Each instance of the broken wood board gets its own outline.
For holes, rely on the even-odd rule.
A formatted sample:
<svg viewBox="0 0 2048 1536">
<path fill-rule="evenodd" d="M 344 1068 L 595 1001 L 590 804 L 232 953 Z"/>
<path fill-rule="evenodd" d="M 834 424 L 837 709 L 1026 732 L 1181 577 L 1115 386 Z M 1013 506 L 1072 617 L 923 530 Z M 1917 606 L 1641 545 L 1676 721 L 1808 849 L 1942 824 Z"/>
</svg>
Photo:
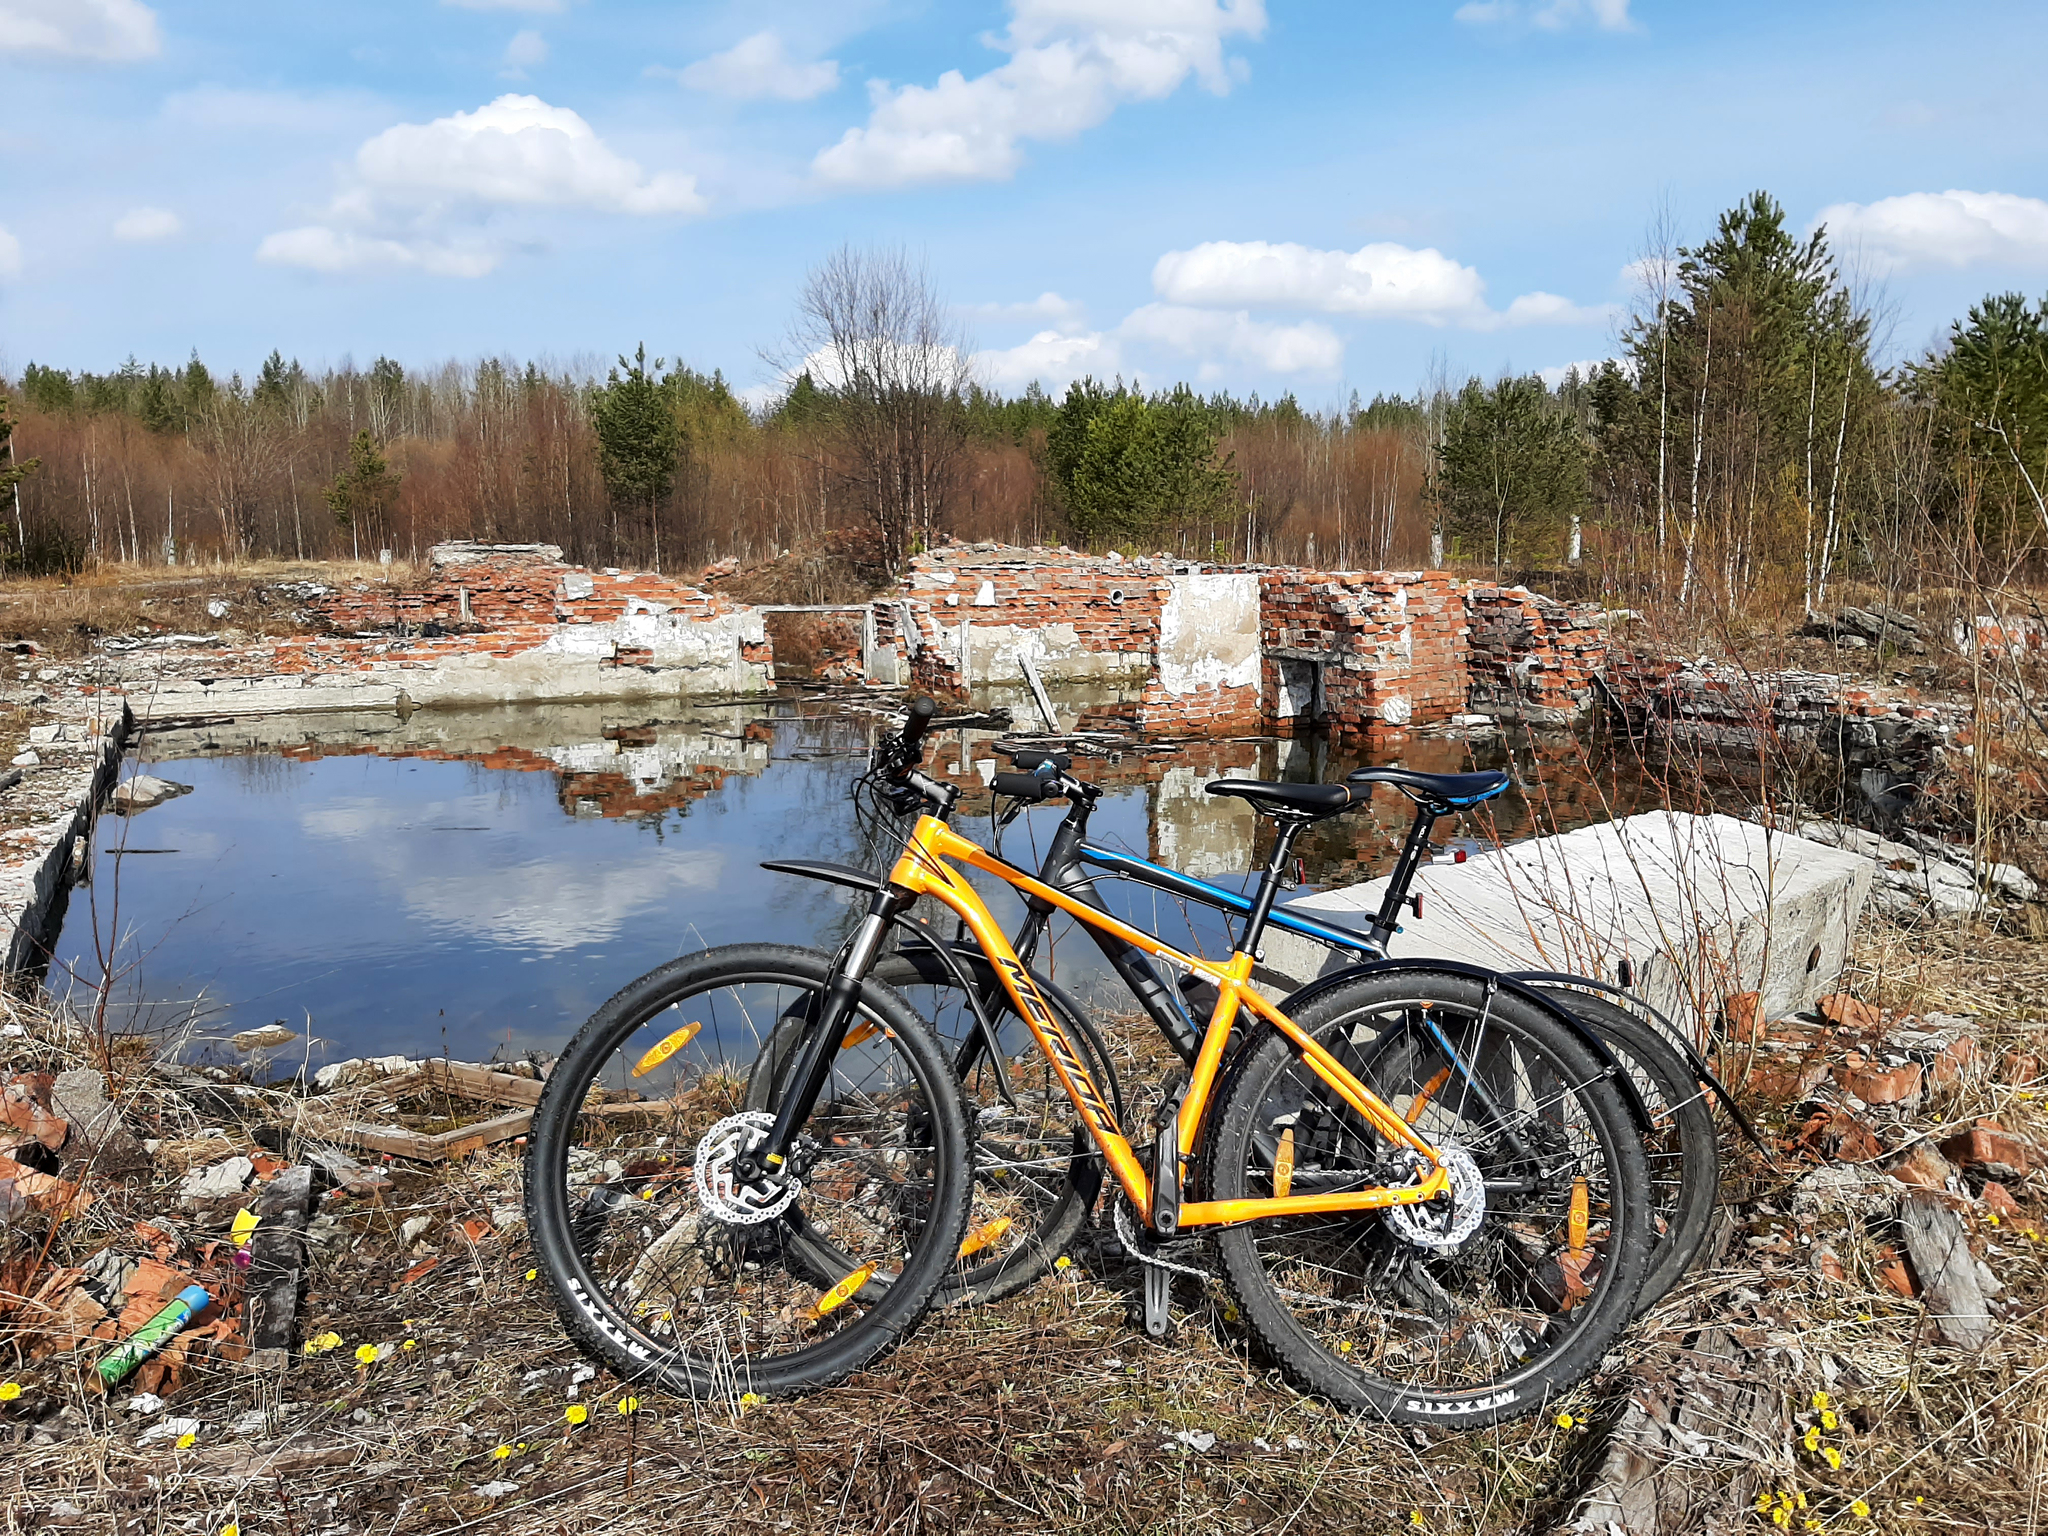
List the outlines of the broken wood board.
<svg viewBox="0 0 2048 1536">
<path fill-rule="evenodd" d="M 513 1107 L 531 1107 L 539 1103 L 545 1084 L 536 1080 L 451 1061 L 431 1059 L 421 1063 L 420 1073 L 426 1083 L 450 1094 Z"/>
</svg>

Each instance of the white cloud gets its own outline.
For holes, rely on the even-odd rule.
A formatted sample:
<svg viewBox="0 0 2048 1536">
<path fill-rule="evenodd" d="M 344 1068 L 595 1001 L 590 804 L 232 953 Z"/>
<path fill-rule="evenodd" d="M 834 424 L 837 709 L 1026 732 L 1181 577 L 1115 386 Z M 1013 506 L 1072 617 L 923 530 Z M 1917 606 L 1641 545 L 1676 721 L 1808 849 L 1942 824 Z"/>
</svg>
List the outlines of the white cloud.
<svg viewBox="0 0 2048 1536">
<path fill-rule="evenodd" d="M 958 70 L 947 70 L 932 87 L 870 81 L 871 118 L 816 156 L 812 167 L 822 181 L 845 186 L 886 187 L 918 182 L 1005 179 L 1020 165 L 1024 140 L 1068 140 L 1105 119 L 1124 102 L 1161 99 L 1175 92 L 1191 73 L 1217 95 L 1228 91 L 1231 73 L 1224 55 L 1224 40 L 1239 35 L 1256 38 L 1265 27 L 1264 0 L 1014 0 L 1008 33 L 985 41 L 1011 56 L 1007 62 L 970 80 Z"/>
<path fill-rule="evenodd" d="M 1287 324 L 1259 321 L 1244 313 L 1154 303 L 1137 308 L 1110 330 L 1044 329 L 1016 347 L 981 351 L 972 358 L 978 377 L 1005 390 L 1017 390 L 1034 379 L 1055 390 L 1081 377 L 1139 376 L 1142 353 L 1165 351 L 1198 361 L 1197 376 L 1206 381 L 1225 377 L 1228 363 L 1269 373 L 1331 376 L 1342 366 L 1343 342 L 1327 326 L 1315 321 Z"/>
<path fill-rule="evenodd" d="M 111 62 L 127 62 L 152 57 L 161 50 L 161 38 L 154 12 L 138 0 L 0 0 L 0 53 L 19 52 Z"/>
<path fill-rule="evenodd" d="M 791 101 L 808 100 L 835 89 L 839 82 L 839 65 L 834 59 L 803 63 L 790 57 L 782 40 L 773 31 L 762 31 L 746 38 L 728 50 L 690 64 L 676 73 L 681 83 L 691 89 L 745 100 L 767 98 Z"/>
<path fill-rule="evenodd" d="M 1217 241 L 1162 255 L 1153 269 L 1153 288 L 1165 299 L 1183 304 L 1311 310 L 1370 318 L 1404 318 L 1432 325 L 1455 324 L 1480 330 L 1528 324 L 1578 323 L 1605 318 L 1606 310 L 1582 308 L 1554 295 L 1538 292 L 1520 296 L 1503 312 L 1487 307 L 1484 281 L 1476 270 L 1427 247 L 1419 250 L 1388 242 L 1367 244 L 1355 252 L 1322 250 L 1291 243 Z"/>
<path fill-rule="evenodd" d="M 1085 329 L 1085 307 L 1078 302 L 1066 299 L 1055 292 L 1047 291 L 1034 300 L 1015 303 L 994 303 L 970 306 L 969 313 L 997 321 L 1033 320 L 1048 323 L 1055 334 L 1071 335 Z"/>
<path fill-rule="evenodd" d="M 607 146 L 578 114 L 528 95 L 507 94 L 472 112 L 458 112 L 425 124 L 399 124 L 371 137 L 356 152 L 353 182 L 340 191 L 320 223 L 273 234 L 259 246 L 259 259 L 329 271 L 371 266 L 411 267 L 443 275 L 480 276 L 495 267 L 502 246 L 486 238 L 449 242 L 440 231 L 449 220 L 466 216 L 475 221 L 498 209 L 578 208 L 632 215 L 700 213 L 706 205 L 690 175 L 664 172 L 651 175 Z"/>
<path fill-rule="evenodd" d="M 0 278 L 11 278 L 19 275 L 22 269 L 22 249 L 18 238 L 4 227 L 0 225 Z"/>
<path fill-rule="evenodd" d="M 502 59 L 505 74 L 514 78 L 524 78 L 525 72 L 546 62 L 549 56 L 549 46 L 539 30 L 528 28 L 518 31 L 509 41 Z"/>
<path fill-rule="evenodd" d="M 631 214 L 695 213 L 705 206 L 692 177 L 671 172 L 645 177 L 637 164 L 614 153 L 574 110 L 554 107 L 531 95 L 507 94 L 472 112 L 457 112 L 426 124 L 399 124 L 368 140 L 357 152 L 356 167 L 365 186 L 377 194 L 408 199 L 451 197 L 487 204 L 584 207 Z"/>
<path fill-rule="evenodd" d="M 1343 342 L 1326 325 L 1311 321 L 1288 325 L 1253 320 L 1244 311 L 1228 312 L 1166 304 L 1148 304 L 1128 315 L 1118 329 L 1122 339 L 1150 342 L 1190 356 L 1211 359 L 1222 357 L 1274 373 L 1334 374 L 1342 364 Z"/>
<path fill-rule="evenodd" d="M 113 225 L 113 233 L 118 240 L 129 242 L 152 242 L 171 238 L 180 232 L 182 224 L 176 213 L 165 209 L 145 206 L 133 209 L 122 215 Z"/>
<path fill-rule="evenodd" d="M 1116 336 L 1100 332 L 1075 334 L 1045 329 L 1016 347 L 979 351 L 972 359 L 978 378 L 1006 392 L 1014 393 L 1035 380 L 1055 390 L 1085 376 L 1106 378 L 1123 371 L 1122 353 Z"/>
<path fill-rule="evenodd" d="M 256 259 L 274 264 L 297 266 L 330 273 L 379 268 L 412 269 L 436 275 L 474 278 L 486 275 L 499 263 L 496 249 L 458 247 L 425 240 L 398 240 L 336 230 L 320 224 L 272 233 L 260 243 Z"/>
<path fill-rule="evenodd" d="M 1630 0 L 1549 0 L 1545 3 L 1530 5 L 1518 0 L 1471 0 L 1453 13 L 1456 20 L 1471 25 L 1527 25 L 1541 30 L 1558 31 L 1586 22 L 1603 30 L 1634 31 L 1639 26 L 1629 14 Z"/>
<path fill-rule="evenodd" d="M 1568 374 L 1576 371 L 1582 381 L 1587 381 L 1594 377 L 1608 361 L 1615 360 L 1608 358 L 1594 358 L 1540 368 L 1536 372 L 1548 388 L 1555 390 L 1560 386 Z"/>
<path fill-rule="evenodd" d="M 1825 226 L 1836 250 L 1857 244 L 1879 261 L 1892 266 L 1963 266 L 1981 263 L 2048 265 L 2048 201 L 2009 193 L 1951 190 L 1939 193 L 1912 193 L 1879 200 L 1870 204 L 1840 203 L 1822 210 L 1815 223 Z"/>
</svg>

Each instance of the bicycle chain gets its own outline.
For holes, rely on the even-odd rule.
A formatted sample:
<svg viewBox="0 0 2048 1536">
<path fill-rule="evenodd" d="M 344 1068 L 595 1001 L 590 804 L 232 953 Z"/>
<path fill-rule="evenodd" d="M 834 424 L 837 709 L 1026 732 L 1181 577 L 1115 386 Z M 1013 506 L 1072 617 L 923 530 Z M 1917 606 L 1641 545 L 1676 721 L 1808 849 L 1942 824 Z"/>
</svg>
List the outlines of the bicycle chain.
<svg viewBox="0 0 2048 1536">
<path fill-rule="evenodd" d="M 1119 1192 L 1114 1211 L 1113 1225 L 1122 1247 L 1139 1263 L 1208 1282 L 1218 1278 L 1214 1273 L 1200 1267 L 1182 1264 L 1146 1253 L 1139 1248 L 1134 1212 L 1127 1195 Z"/>
</svg>

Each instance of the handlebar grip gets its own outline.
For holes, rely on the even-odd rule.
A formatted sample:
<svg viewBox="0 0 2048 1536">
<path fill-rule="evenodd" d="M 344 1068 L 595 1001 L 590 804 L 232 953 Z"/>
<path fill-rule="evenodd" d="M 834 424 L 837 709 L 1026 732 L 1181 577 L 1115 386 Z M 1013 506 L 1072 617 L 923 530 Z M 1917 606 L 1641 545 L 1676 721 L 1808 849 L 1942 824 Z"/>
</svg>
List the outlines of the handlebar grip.
<svg viewBox="0 0 2048 1536">
<path fill-rule="evenodd" d="M 996 772 L 992 780 L 992 787 L 995 793 L 1021 800 L 1043 801 L 1054 786 L 1055 781 L 1029 773 Z"/>
<path fill-rule="evenodd" d="M 914 766 L 921 761 L 922 741 L 937 710 L 936 702 L 929 697 L 922 697 L 912 702 L 900 738 L 901 748 L 907 764 Z"/>
<path fill-rule="evenodd" d="M 1049 762 L 1058 772 L 1066 772 L 1072 768 L 1072 758 L 1067 754 L 1034 749 L 1021 749 L 1008 754 L 1017 768 L 1029 771 Z"/>
</svg>

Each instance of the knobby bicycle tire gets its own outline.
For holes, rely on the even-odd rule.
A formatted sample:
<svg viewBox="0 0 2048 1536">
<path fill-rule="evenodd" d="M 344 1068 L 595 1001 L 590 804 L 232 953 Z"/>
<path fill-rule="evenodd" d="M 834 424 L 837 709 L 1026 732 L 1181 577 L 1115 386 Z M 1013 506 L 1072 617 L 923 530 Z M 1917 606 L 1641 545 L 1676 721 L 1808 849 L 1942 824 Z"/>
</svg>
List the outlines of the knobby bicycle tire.
<svg viewBox="0 0 2048 1536">
<path fill-rule="evenodd" d="M 784 945 L 742 944 L 707 951 L 666 964 L 625 987 L 591 1016 L 551 1071 L 532 1123 L 524 1183 L 533 1245 L 571 1339 L 622 1376 L 696 1397 L 794 1394 L 834 1383 L 872 1360 L 922 1317 L 951 1269 L 965 1226 L 972 1183 L 972 1135 L 947 1053 L 900 994 L 869 980 L 859 993 L 847 1045 L 792 1156 L 800 1192 L 788 1209 L 763 1221 L 720 1220 L 696 1186 L 698 1135 L 742 1109 L 744 1074 L 779 1023 L 814 1011 L 833 973 L 833 957 Z"/>
<path fill-rule="evenodd" d="M 1653 1124 L 1644 1141 L 1654 1229 L 1650 1265 L 1636 1307 L 1638 1317 L 1665 1296 L 1692 1267 L 1708 1237 L 1718 1196 L 1720 1162 L 1717 1130 L 1708 1095 L 1656 1028 L 1610 997 L 1547 982 L 1535 988 L 1575 1014 L 1610 1048 L 1635 1082 Z"/>
<path fill-rule="evenodd" d="M 1476 978 L 1417 966 L 1366 977 L 1315 1000 L 1294 1020 L 1437 1146 L 1462 1146 L 1487 1185 L 1486 1204 L 1416 1207 L 1411 1221 L 1448 1247 L 1427 1249 L 1403 1233 L 1391 1212 L 1266 1218 L 1220 1229 L 1214 1240 L 1225 1284 L 1250 1335 L 1298 1386 L 1345 1407 L 1398 1421 L 1464 1429 L 1526 1415 L 1588 1375 L 1628 1323 L 1648 1265 L 1649 1229 L 1643 1144 L 1624 1100 L 1583 1042 L 1531 1003 Z M 1271 1032 L 1242 1051 L 1204 1131 L 1203 1192 L 1207 1199 L 1259 1198 L 1274 1193 L 1284 1161 L 1291 1193 L 1393 1183 L 1402 1160 L 1304 1065 L 1290 1041 Z M 1457 1212 L 1480 1208 L 1476 1227 L 1458 1239 Z M 1467 1065 L 1454 1077 L 1444 1043 Z"/>
</svg>

